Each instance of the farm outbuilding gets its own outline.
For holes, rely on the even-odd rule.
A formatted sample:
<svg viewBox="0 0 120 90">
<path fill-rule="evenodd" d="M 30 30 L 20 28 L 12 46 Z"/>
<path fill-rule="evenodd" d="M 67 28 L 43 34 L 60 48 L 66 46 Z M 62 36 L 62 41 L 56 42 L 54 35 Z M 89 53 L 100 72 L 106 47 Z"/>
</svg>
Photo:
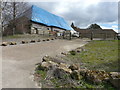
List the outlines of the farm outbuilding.
<svg viewBox="0 0 120 90">
<path fill-rule="evenodd" d="M 22 14 L 18 16 L 18 17 L 15 22 L 16 22 L 16 31 L 15 29 L 14 34 L 39 34 L 48 33 L 56 31 L 56 32 L 60 31 L 61 32 L 68 30 L 72 30 L 72 29 L 62 17 L 58 16 L 47 11 L 34 5 L 32 7 Z M 10 23 L 6 29 L 5 29 L 4 33 L 10 35 L 8 34 L 13 34 L 13 32 L 14 31 L 10 30 L 12 26 L 11 25 Z"/>
<path fill-rule="evenodd" d="M 95 38 L 104 38 L 104 39 L 108 38 L 111 39 L 109 38 L 115 39 L 117 35 L 117 33 L 112 29 L 101 29 L 103 28 L 99 29 L 82 29 L 77 27 L 73 25 L 72 24 L 72 28 L 76 31 L 79 32 L 81 38 L 92 38 L 90 37 Z"/>
</svg>

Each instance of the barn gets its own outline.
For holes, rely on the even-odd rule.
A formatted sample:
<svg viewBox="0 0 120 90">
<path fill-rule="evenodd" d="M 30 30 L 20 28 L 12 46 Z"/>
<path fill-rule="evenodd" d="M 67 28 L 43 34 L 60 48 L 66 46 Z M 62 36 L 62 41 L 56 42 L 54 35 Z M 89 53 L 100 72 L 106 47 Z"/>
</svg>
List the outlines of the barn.
<svg viewBox="0 0 120 90">
<path fill-rule="evenodd" d="M 64 19 L 64 18 L 61 17 L 51 13 L 45 10 L 34 5 L 32 7 L 22 14 L 18 16 L 15 22 L 16 22 L 16 26 L 15 31 L 10 30 L 12 29 L 12 25 L 10 23 L 8 26 L 5 30 L 4 33 L 8 35 L 11 34 L 28 34 L 26 33 L 31 34 L 41 34 L 50 33 L 50 31 L 52 32 L 57 31 L 55 32 L 60 32 L 72 30 L 72 29 Z"/>
<path fill-rule="evenodd" d="M 95 38 L 102 38 L 107 39 L 105 38 L 110 39 L 115 39 L 117 35 L 117 31 L 116 33 L 113 29 L 101 29 L 103 28 L 99 29 L 101 28 L 95 29 L 87 29 L 89 28 L 85 29 L 82 29 L 77 27 L 72 24 L 71 26 L 75 31 L 79 32 L 81 38 L 92 38 L 90 37 Z"/>
</svg>

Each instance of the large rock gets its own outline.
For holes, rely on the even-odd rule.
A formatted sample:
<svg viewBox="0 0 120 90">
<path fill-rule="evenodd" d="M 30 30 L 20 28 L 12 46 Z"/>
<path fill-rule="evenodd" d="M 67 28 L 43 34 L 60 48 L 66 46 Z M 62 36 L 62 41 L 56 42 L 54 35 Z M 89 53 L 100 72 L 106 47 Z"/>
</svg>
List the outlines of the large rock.
<svg viewBox="0 0 120 90">
<path fill-rule="evenodd" d="M 52 61 L 54 59 L 52 57 L 45 55 L 47 56 L 45 56 L 42 58 L 43 62 Z"/>
<path fill-rule="evenodd" d="M 48 39 L 47 37 L 46 41 L 50 41 L 49 37 Z"/>
<path fill-rule="evenodd" d="M 47 40 L 43 40 L 41 41 L 45 41 Z"/>
<path fill-rule="evenodd" d="M 53 72 L 53 75 L 55 78 L 62 79 L 65 77 L 63 76 L 67 74 L 64 70 L 59 68 L 55 68 Z"/>
<path fill-rule="evenodd" d="M 96 70 L 98 71 L 92 70 L 88 70 L 82 69 L 84 70 L 80 70 L 80 74 L 86 78 L 86 80 L 93 82 L 95 84 L 99 84 L 109 79 L 109 74 L 107 72 L 103 71 Z"/>
<path fill-rule="evenodd" d="M 60 53 L 63 55 L 67 55 L 67 53 L 63 52 Z"/>
<path fill-rule="evenodd" d="M 54 62 L 50 61 L 46 61 L 48 62 L 42 62 L 38 65 L 38 69 L 41 70 L 48 70 L 54 66 L 58 66 L 58 64 Z"/>
<path fill-rule="evenodd" d="M 83 47 L 79 47 L 74 50 L 78 53 L 79 53 L 83 51 L 86 51 Z"/>
<path fill-rule="evenodd" d="M 65 71 L 65 72 L 70 74 L 71 72 L 72 74 L 72 70 L 68 68 L 69 67 L 65 64 L 61 63 L 61 65 L 60 63 L 58 68 L 61 70 Z"/>
<path fill-rule="evenodd" d="M 35 43 L 35 40 L 31 40 L 30 43 Z"/>
<path fill-rule="evenodd" d="M 40 42 L 42 40 L 38 39 L 37 42 Z"/>
<path fill-rule="evenodd" d="M 70 69 L 63 67 L 56 67 L 54 70 L 53 75 L 55 78 L 64 79 L 68 77 L 69 77 L 69 76 L 72 71 Z"/>
<path fill-rule="evenodd" d="M 73 64 L 69 66 L 69 69 L 73 70 L 71 71 L 75 70 L 79 70 L 79 66 L 77 64 Z"/>
<path fill-rule="evenodd" d="M 117 88 L 120 88 L 120 73 L 118 72 L 110 72 L 110 81 L 113 86 Z"/>
<path fill-rule="evenodd" d="M 28 43 L 28 41 L 22 40 L 22 44 L 24 44 Z"/>
<path fill-rule="evenodd" d="M 85 76 L 86 76 L 87 69 L 81 69 L 79 70 L 80 74 L 80 75 Z"/>
<path fill-rule="evenodd" d="M 71 78 L 76 80 L 80 80 L 82 77 L 79 73 L 79 71 L 78 70 L 74 70 L 71 74 Z"/>
<path fill-rule="evenodd" d="M 54 38 L 50 39 L 53 40 L 54 40 Z"/>
<path fill-rule="evenodd" d="M 59 64 L 62 63 L 66 63 L 62 60 L 57 58 L 51 57 L 46 55 L 47 56 L 45 56 L 42 58 L 42 62 L 46 61 L 45 62 L 47 61 L 51 61 Z"/>
<path fill-rule="evenodd" d="M 3 46 L 7 46 L 8 44 L 8 42 L 4 42 L 0 45 Z"/>
<path fill-rule="evenodd" d="M 18 43 L 14 42 L 10 42 L 9 45 L 16 45 Z"/>
</svg>

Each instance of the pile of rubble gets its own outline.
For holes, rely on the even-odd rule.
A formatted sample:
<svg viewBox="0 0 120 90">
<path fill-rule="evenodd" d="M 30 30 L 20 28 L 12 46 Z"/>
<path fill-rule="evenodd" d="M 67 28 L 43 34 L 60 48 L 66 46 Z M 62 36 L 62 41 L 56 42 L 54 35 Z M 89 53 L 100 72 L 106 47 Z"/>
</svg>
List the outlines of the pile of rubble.
<svg viewBox="0 0 120 90">
<path fill-rule="evenodd" d="M 70 55 L 68 54 L 74 55 L 78 53 L 80 53 L 84 51 L 86 51 L 83 47 L 79 47 L 75 49 L 68 52 L 61 52 L 62 55 Z"/>
<path fill-rule="evenodd" d="M 49 56 L 44 56 L 42 60 L 42 62 L 37 65 L 37 70 L 43 70 L 48 71 L 54 68 L 53 72 L 53 76 L 56 78 L 62 79 L 63 77 L 63 75 L 67 74 L 71 79 L 75 80 L 79 80 L 83 78 L 84 78 L 88 81 L 90 81 L 94 84 L 99 84 L 105 82 L 110 82 L 114 87 L 119 88 L 119 85 L 118 84 L 120 83 L 119 79 L 120 81 L 120 73 L 116 72 L 106 72 L 102 70 L 100 70 L 102 71 L 98 70 L 94 71 L 96 70 L 80 69 L 80 68 L 78 64 L 72 64 L 70 65 L 62 61 L 58 60 L 56 60 L 56 59 Z"/>
</svg>

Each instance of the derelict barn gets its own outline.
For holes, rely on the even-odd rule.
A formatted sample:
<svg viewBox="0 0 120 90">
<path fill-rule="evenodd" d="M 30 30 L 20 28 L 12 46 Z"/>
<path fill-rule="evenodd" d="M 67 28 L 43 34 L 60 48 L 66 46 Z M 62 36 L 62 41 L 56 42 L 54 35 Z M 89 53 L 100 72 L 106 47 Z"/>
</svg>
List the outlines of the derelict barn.
<svg viewBox="0 0 120 90">
<path fill-rule="evenodd" d="M 80 33 L 80 37 L 83 38 L 92 38 L 90 37 L 95 38 L 105 38 L 103 39 L 107 38 L 110 38 L 115 39 L 117 34 L 113 29 L 82 29 L 75 27 L 73 27 L 75 31 L 76 31 Z"/>
<path fill-rule="evenodd" d="M 33 5 L 30 9 L 25 12 L 18 17 L 15 22 L 16 22 L 16 27 L 15 31 L 11 30 L 12 29 L 12 25 L 10 23 L 8 26 L 5 30 L 4 33 L 5 34 L 9 35 L 14 33 L 15 34 L 40 34 L 54 32 L 54 31 L 57 32 L 57 31 L 62 32 L 66 30 L 71 30 L 71 28 L 63 18 L 53 14 L 45 10 Z"/>
</svg>

